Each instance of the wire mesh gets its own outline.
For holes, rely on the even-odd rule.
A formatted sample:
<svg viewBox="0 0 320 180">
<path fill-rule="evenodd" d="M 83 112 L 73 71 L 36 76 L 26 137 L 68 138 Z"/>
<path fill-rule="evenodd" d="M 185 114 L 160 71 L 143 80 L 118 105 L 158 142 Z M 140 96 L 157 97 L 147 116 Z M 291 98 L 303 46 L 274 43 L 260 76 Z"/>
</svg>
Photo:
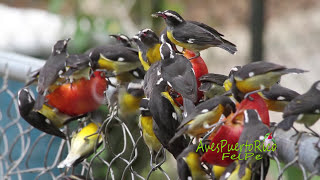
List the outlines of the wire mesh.
<svg viewBox="0 0 320 180">
<path fill-rule="evenodd" d="M 34 179 L 59 179 L 67 176 L 76 175 L 84 179 L 151 179 L 151 174 L 157 171 L 163 175 L 158 179 L 172 179 L 160 166 L 164 163 L 169 163 L 166 158 L 157 160 L 157 164 L 153 164 L 149 160 L 150 156 L 142 140 L 142 135 L 138 127 L 137 120 L 128 121 L 119 118 L 117 106 L 110 106 L 108 116 L 103 122 L 97 133 L 103 136 L 103 142 L 101 146 L 95 149 L 94 154 L 77 166 L 72 168 L 60 169 L 57 168 L 58 163 L 61 162 L 70 148 L 70 136 L 72 131 L 84 125 L 86 121 L 82 119 L 68 125 L 63 129 L 68 138 L 64 140 L 44 133 L 40 133 L 19 117 L 18 106 L 15 89 L 11 87 L 9 79 L 7 65 L 5 72 L 1 75 L 2 81 L 0 92 L 1 100 L 9 99 L 9 104 L 1 103 L 0 122 L 0 174 L 2 179 L 25 179 L 30 176 Z M 319 175 L 320 167 L 319 139 L 318 135 L 307 132 L 299 132 L 296 136 L 294 131 L 284 132 L 275 129 L 274 136 L 278 146 L 277 154 L 269 154 L 269 156 L 275 160 L 279 174 L 278 179 L 282 179 L 285 171 L 291 166 L 296 166 L 303 172 L 303 179 L 310 179 L 316 175 Z M 147 169 L 147 173 L 143 172 Z"/>
<path fill-rule="evenodd" d="M 0 137 L 0 179 L 25 179 L 31 177 L 35 179 L 59 179 L 73 174 L 85 179 L 146 179 L 141 174 L 143 168 L 137 166 L 134 162 L 143 161 L 146 163 L 139 163 L 145 165 L 149 161 L 146 155 L 150 154 L 146 150 L 145 145 L 141 142 L 142 136 L 135 118 L 131 122 L 125 122 L 118 117 L 118 106 L 110 107 L 108 116 L 103 122 L 100 129 L 97 133 L 104 136 L 102 146 L 96 148 L 93 155 L 84 161 L 75 168 L 59 169 L 56 167 L 63 159 L 70 148 L 70 137 L 72 130 L 83 126 L 85 120 L 81 119 L 76 122 L 66 126 L 63 130 L 67 135 L 67 140 L 63 140 L 59 138 L 42 133 L 28 124 L 20 118 L 16 94 L 10 85 L 8 75 L 9 73 L 6 65 L 4 74 L 1 75 L 2 81 L 0 92 L 1 99 L 10 99 L 9 105 L 6 108 L 4 103 L 1 104 L 0 121 L 1 124 L 0 129 L 1 133 Z M 148 177 L 157 169 L 168 179 L 170 179 L 166 172 L 161 169 L 160 166 L 164 161 L 149 168 Z M 14 134 L 9 132 L 18 130 Z M 103 174 L 97 174 L 98 171 L 103 172 Z M 31 174 L 33 176 L 24 176 Z"/>
</svg>

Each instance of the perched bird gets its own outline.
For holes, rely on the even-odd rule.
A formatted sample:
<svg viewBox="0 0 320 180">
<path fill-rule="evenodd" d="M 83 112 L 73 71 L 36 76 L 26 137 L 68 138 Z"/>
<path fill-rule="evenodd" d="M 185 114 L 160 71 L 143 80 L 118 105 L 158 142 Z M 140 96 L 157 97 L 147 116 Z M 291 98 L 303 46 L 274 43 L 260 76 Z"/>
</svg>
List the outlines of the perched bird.
<svg viewBox="0 0 320 180">
<path fill-rule="evenodd" d="M 287 68 L 284 66 L 268 62 L 260 61 L 259 62 L 255 62 L 247 64 L 243 66 L 239 69 L 237 71 L 233 71 L 230 76 L 231 80 L 232 86 L 231 90 L 235 98 L 240 102 L 242 98 L 246 93 L 253 93 L 253 92 L 271 88 L 275 84 L 280 81 L 281 76 L 286 74 L 293 73 L 302 73 L 307 71 L 295 68 Z"/>
<path fill-rule="evenodd" d="M 174 137 L 170 142 L 172 142 L 176 138 L 180 136 L 185 133 L 198 138 L 209 130 L 212 125 L 218 122 L 222 114 L 226 117 L 232 112 L 235 112 L 235 105 L 233 101 L 228 97 L 224 96 L 218 96 L 201 103 L 195 107 L 194 111 L 186 116 L 178 127 L 177 132 Z"/>
<path fill-rule="evenodd" d="M 160 47 L 159 37 L 150 29 L 143 29 L 136 35 L 131 39 L 136 43 L 136 44 L 139 50 L 139 58 L 141 63 L 144 68 L 145 72 L 146 71 L 150 68 L 150 65 L 156 62 L 161 60 L 160 53 L 159 49 Z"/>
<path fill-rule="evenodd" d="M 265 101 L 267 105 L 269 110 L 280 112 L 283 112 L 284 109 L 287 104 L 293 99 L 299 95 L 297 92 L 279 85 L 280 84 L 275 84 L 268 90 L 264 90 L 258 93 Z"/>
<path fill-rule="evenodd" d="M 91 155 L 94 151 L 95 147 L 98 148 L 102 143 L 102 136 L 98 134 L 97 135 L 100 124 L 98 125 L 94 123 L 89 123 L 89 124 L 81 129 L 78 133 L 74 134 L 71 140 L 71 147 L 69 152 L 67 156 L 63 161 L 59 163 L 58 168 L 71 167 L 76 165 L 81 162 L 86 158 Z"/>
<path fill-rule="evenodd" d="M 307 92 L 294 98 L 285 108 L 283 114 L 283 118 L 284 118 L 278 125 L 278 127 L 287 131 L 288 130 L 292 127 L 294 122 L 302 123 L 309 129 L 311 128 L 308 128 L 317 122 L 317 121 L 320 117 L 320 81 L 316 81 Z"/>
<path fill-rule="evenodd" d="M 46 117 L 40 113 L 35 111 L 33 111 L 33 109 L 35 102 L 34 98 L 31 95 L 28 89 L 24 88 L 18 91 L 18 104 L 19 112 L 22 118 L 28 122 L 31 125 L 41 131 L 64 139 L 66 138 L 64 133 L 59 130 L 59 126 L 56 125 L 59 124 L 63 124 L 66 120 L 70 118 L 69 116 L 65 116 L 59 113 L 60 112 L 54 112 L 51 108 L 51 113 L 55 115 L 57 117 L 52 120 L 56 120 L 56 123 L 54 123 Z"/>
<path fill-rule="evenodd" d="M 120 87 L 118 94 L 119 114 L 121 117 L 126 118 L 132 117 L 138 113 L 141 99 L 144 97 L 143 84 L 143 80 L 136 80 L 129 83 L 128 83 L 126 87 Z"/>
<path fill-rule="evenodd" d="M 89 55 L 90 59 L 91 57 L 92 64 L 91 66 L 95 69 L 99 68 L 100 69 L 105 69 L 117 75 L 121 73 L 130 71 L 135 69 L 141 66 L 137 50 L 131 47 L 126 47 L 128 46 L 122 44 L 127 39 L 125 38 L 123 39 L 118 40 L 119 43 L 111 45 L 104 45 L 100 46 L 90 49 L 85 53 Z M 120 38 L 125 36 L 119 36 L 119 38 Z"/>
<path fill-rule="evenodd" d="M 189 145 L 177 158 L 177 166 L 179 178 L 181 180 L 206 180 L 210 178 L 208 177 L 206 173 L 204 168 L 201 165 L 199 152 L 196 152 L 197 148 L 197 145 Z"/>
<path fill-rule="evenodd" d="M 224 94 L 226 91 L 224 87 L 223 86 L 224 83 L 228 78 L 229 77 L 221 74 L 208 73 L 200 77 L 199 79 L 201 83 L 201 85 L 199 88 L 199 90 L 204 92 L 205 101 L 207 99 L 208 99 L 212 98 L 216 96 Z"/>
<path fill-rule="evenodd" d="M 183 55 L 177 54 L 174 52 L 170 44 L 166 42 L 164 37 L 162 34 L 161 39 L 162 43 L 160 47 L 160 53 L 162 61 L 161 62 L 161 69 L 160 74 L 167 83 L 171 87 L 177 92 L 181 94 L 182 96 L 191 100 L 196 103 L 198 99 L 197 96 L 197 83 L 194 71 L 191 62 L 186 58 Z"/>
<path fill-rule="evenodd" d="M 224 36 L 211 27 L 205 24 L 199 22 L 193 21 L 185 21 L 177 12 L 170 10 L 166 10 L 162 12 L 161 11 L 151 15 L 154 17 L 161 17 L 165 20 L 167 27 L 167 36 L 170 41 L 175 44 L 187 49 L 194 51 L 196 54 L 195 58 L 201 54 L 199 52 L 210 47 L 219 47 L 233 54 L 237 51 L 236 46 L 232 43 L 222 38 Z"/>
<path fill-rule="evenodd" d="M 167 82 L 160 78 L 160 79 L 155 85 L 152 90 L 149 103 L 149 108 L 152 115 L 153 121 L 153 130 L 156 136 L 163 146 L 166 149 L 176 158 L 183 150 L 188 145 L 188 141 L 182 136 L 176 139 L 173 143 L 169 144 L 170 139 L 175 135 L 175 132 L 180 123 L 178 120 L 182 118 L 182 114 L 180 109 L 174 102 L 172 98 L 166 90 L 167 86 Z"/>
<path fill-rule="evenodd" d="M 52 50 L 52 52 L 50 56 L 44 65 L 40 70 L 39 72 L 37 89 L 38 93 L 35 104 L 34 109 L 36 110 L 40 110 L 42 106 L 45 101 L 45 97 L 48 93 L 48 88 L 56 82 L 60 75 L 64 72 L 65 68 L 65 64 L 67 59 L 68 54 L 67 51 L 67 45 L 70 40 L 70 38 L 66 39 L 57 41 Z"/>
<path fill-rule="evenodd" d="M 140 107 L 139 126 L 142 131 L 144 141 L 150 151 L 151 157 L 155 157 L 155 156 L 161 148 L 162 146 L 158 139 L 154 133 L 153 128 L 153 122 L 152 115 L 150 111 L 148 103 L 149 103 L 149 101 L 146 97 L 141 100 Z"/>
<path fill-rule="evenodd" d="M 254 157 L 250 157 L 249 159 L 245 160 L 246 153 L 254 153 L 254 156 L 259 155 L 263 156 L 265 155 L 263 151 L 257 151 L 260 149 L 256 148 L 251 149 L 241 145 L 246 144 L 252 144 L 257 145 L 257 141 L 259 141 L 260 147 L 261 150 L 262 148 L 262 144 L 264 143 L 260 143 L 264 140 L 264 137 L 270 130 L 268 126 L 263 123 L 256 109 L 249 109 L 244 111 L 244 128 L 240 136 L 238 143 L 239 143 L 239 147 L 241 147 L 238 152 L 240 157 L 239 163 L 240 165 L 239 174 L 238 174 L 241 179 L 245 175 L 246 171 L 246 166 L 251 165 L 257 161 Z M 262 159 L 258 161 L 263 161 L 263 159 Z"/>
</svg>

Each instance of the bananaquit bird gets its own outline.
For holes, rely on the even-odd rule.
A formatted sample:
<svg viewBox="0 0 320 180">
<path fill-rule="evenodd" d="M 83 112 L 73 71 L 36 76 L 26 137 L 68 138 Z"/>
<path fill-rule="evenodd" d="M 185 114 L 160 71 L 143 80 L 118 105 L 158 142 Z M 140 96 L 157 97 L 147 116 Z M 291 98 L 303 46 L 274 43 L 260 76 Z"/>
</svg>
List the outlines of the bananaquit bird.
<svg viewBox="0 0 320 180">
<path fill-rule="evenodd" d="M 284 109 L 287 104 L 293 99 L 299 95 L 297 92 L 287 88 L 281 86 L 277 84 L 275 84 L 268 90 L 264 90 L 258 93 L 265 101 L 267 105 L 269 110 L 280 112 L 283 112 Z"/>
<path fill-rule="evenodd" d="M 45 96 L 48 92 L 48 88 L 56 82 L 56 81 L 59 77 L 59 75 L 63 73 L 65 69 L 65 65 L 67 58 L 68 55 L 67 50 L 67 45 L 70 39 L 69 37 L 69 39 L 57 41 L 52 50 L 52 52 L 50 56 L 44 65 L 40 70 L 39 72 L 37 89 L 38 93 L 35 104 L 34 109 L 36 110 L 40 110 L 42 106 L 45 101 Z"/>
<path fill-rule="evenodd" d="M 215 97 L 215 96 L 224 94 L 226 92 L 224 87 L 223 86 L 224 83 L 228 78 L 229 77 L 221 74 L 208 73 L 200 77 L 199 80 L 201 83 L 199 90 L 204 92 L 204 93 L 205 100 L 208 99 Z"/>
<path fill-rule="evenodd" d="M 160 60 L 161 60 L 160 53 L 159 49 L 161 44 L 160 44 L 158 36 L 150 29 L 142 29 L 139 33 L 132 38 L 132 39 L 136 44 L 139 50 L 139 58 L 141 63 L 144 68 L 145 72 L 146 71 L 150 68 L 150 65 Z"/>
<path fill-rule="evenodd" d="M 142 131 L 144 141 L 148 148 L 150 152 L 152 158 L 151 159 L 156 155 L 161 148 L 162 146 L 155 134 L 153 130 L 153 124 L 152 115 L 150 111 L 148 103 L 149 103 L 149 100 L 147 98 L 143 98 L 140 103 L 140 111 L 139 122 L 139 126 Z"/>
<path fill-rule="evenodd" d="M 22 88 L 18 93 L 18 106 L 21 117 L 26 120 L 29 124 L 41 131 L 64 139 L 66 138 L 64 133 L 60 131 L 58 127 L 57 127 L 49 120 L 43 115 L 39 112 L 33 111 L 33 109 L 35 102 L 34 98 L 31 95 L 28 89 L 26 88 Z"/>
<path fill-rule="evenodd" d="M 180 123 L 179 120 L 182 116 L 180 108 L 176 105 L 166 89 L 167 89 L 167 82 L 160 77 L 157 82 L 155 86 L 152 90 L 149 105 L 150 111 L 152 115 L 153 119 L 153 130 L 156 136 L 163 146 L 166 149 L 176 158 L 183 150 L 188 145 L 188 141 L 182 136 L 176 139 L 173 143 L 169 144 L 170 139 L 174 136 L 176 128 L 178 127 Z"/>
<path fill-rule="evenodd" d="M 120 43 L 119 43 L 112 45 L 104 45 L 93 48 L 87 51 L 86 54 L 88 54 L 92 61 L 92 66 L 95 70 L 96 68 L 105 69 L 112 72 L 116 74 L 116 75 L 121 73 L 130 71 L 135 69 L 141 65 L 139 61 L 139 58 L 137 50 L 133 48 L 124 46 L 121 42 L 123 40 L 121 39 Z"/>
<path fill-rule="evenodd" d="M 160 74 L 170 87 L 172 87 L 174 90 L 182 95 L 182 97 L 187 98 L 195 102 L 197 101 L 197 83 L 194 71 L 191 62 L 181 54 L 176 54 L 173 50 L 170 44 L 165 41 L 164 35 L 161 35 L 161 41 L 162 43 L 160 47 L 160 52 L 162 61 L 161 62 L 161 70 Z"/>
<path fill-rule="evenodd" d="M 243 95 L 247 93 L 252 93 L 266 89 L 268 89 L 275 84 L 280 81 L 281 76 L 286 74 L 293 73 L 302 73 L 307 71 L 295 68 L 287 68 L 284 66 L 268 62 L 258 61 L 260 62 L 255 62 L 244 65 L 239 70 L 235 71 L 231 74 L 232 90 L 231 90 L 235 98 L 239 101 L 241 101 Z"/>
<path fill-rule="evenodd" d="M 320 81 L 316 81 L 306 93 L 298 96 L 293 99 L 285 108 L 283 114 L 283 116 L 284 120 L 279 123 L 278 127 L 287 131 L 288 130 L 292 127 L 294 122 L 303 123 L 310 130 L 309 126 L 312 126 L 320 117 Z"/>
<path fill-rule="evenodd" d="M 267 125 L 263 124 L 261 119 L 257 111 L 253 109 L 249 109 L 244 111 L 244 117 L 245 115 L 244 124 L 244 128 L 240 136 L 238 143 L 240 148 L 238 152 L 241 160 L 239 160 L 240 168 L 238 173 L 239 177 L 240 178 L 244 177 L 246 171 L 247 166 L 256 167 L 258 166 L 261 167 L 260 165 L 266 166 L 264 158 L 260 160 L 256 161 L 256 159 L 252 157 L 247 159 L 248 160 L 244 160 L 246 153 L 254 153 L 254 157 L 255 156 L 259 154 L 262 156 L 265 156 L 264 152 L 258 151 L 257 149 L 259 148 L 252 148 L 251 152 L 250 150 L 243 146 L 243 144 L 253 144 L 257 147 L 257 141 L 262 144 L 262 140 L 264 140 L 265 135 L 269 132 L 269 128 Z M 262 176 L 265 177 L 267 173 L 265 170 L 264 173 L 266 173 Z M 263 149 L 261 144 L 259 149 Z M 267 161 L 269 161 L 268 158 Z M 267 165 L 269 164 L 268 162 Z M 255 164 L 254 166 L 252 165 Z"/>
<path fill-rule="evenodd" d="M 99 127 L 97 124 L 93 123 L 89 123 L 88 125 L 83 128 L 76 134 L 74 134 L 71 140 L 71 147 L 69 152 L 67 156 L 63 161 L 59 163 L 58 168 L 71 167 L 76 165 L 92 154 L 94 150 L 95 146 L 100 146 L 102 143 L 102 136 L 97 134 Z"/>
<path fill-rule="evenodd" d="M 128 83 L 136 79 L 143 79 L 145 74 L 145 72 L 141 66 L 137 67 L 137 68 L 130 71 L 121 73 L 116 75 L 117 82 L 121 85 L 124 84 Z M 125 47 L 132 48 L 132 40 L 127 36 L 123 34 L 119 34 L 117 35 L 110 35 L 110 37 L 112 37 L 116 39 L 118 43 Z M 137 51 L 138 53 L 138 50 Z"/>
<path fill-rule="evenodd" d="M 174 137 L 170 142 L 174 140 L 181 135 L 186 133 L 190 135 L 198 138 L 209 130 L 210 126 L 218 122 L 222 114 L 224 114 L 226 118 L 231 112 L 235 112 L 235 105 L 229 97 L 225 96 L 217 96 L 213 98 L 212 98 L 197 105 L 192 113 L 187 115 L 185 119 L 183 119 L 183 120 L 177 129 L 178 132 L 176 133 Z"/>
<path fill-rule="evenodd" d="M 135 115 L 137 115 L 138 112 L 141 99 L 144 97 L 143 84 L 143 80 L 135 80 L 127 84 L 127 86 L 119 89 L 118 97 L 119 109 L 119 115 L 123 118 L 129 118 Z"/>
<path fill-rule="evenodd" d="M 179 178 L 181 180 L 205 180 L 209 179 L 204 169 L 201 165 L 200 159 L 200 155 L 197 151 L 196 153 L 197 145 L 190 145 L 178 156 L 177 161 L 177 166 Z"/>
<path fill-rule="evenodd" d="M 193 21 L 186 21 L 176 12 L 171 10 L 167 10 L 162 12 L 158 12 L 151 15 L 154 17 L 162 17 L 165 21 L 167 25 L 167 36 L 171 42 L 184 48 L 192 51 L 196 53 L 196 56 L 192 58 L 200 57 L 200 51 L 206 49 L 210 47 L 219 47 L 227 51 L 232 54 L 233 54 L 237 51 L 236 46 L 232 43 L 222 38 L 224 36 L 211 27 L 205 24 L 199 22 Z"/>
</svg>

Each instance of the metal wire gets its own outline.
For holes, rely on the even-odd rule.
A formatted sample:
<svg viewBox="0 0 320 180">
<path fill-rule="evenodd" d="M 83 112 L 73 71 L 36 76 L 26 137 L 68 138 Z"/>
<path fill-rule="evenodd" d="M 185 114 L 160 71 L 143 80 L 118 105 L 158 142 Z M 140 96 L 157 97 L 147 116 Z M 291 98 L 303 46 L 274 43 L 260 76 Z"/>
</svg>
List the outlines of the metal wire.
<svg viewBox="0 0 320 180">
<path fill-rule="evenodd" d="M 141 152 L 139 149 L 145 145 L 141 141 L 142 134 L 137 130 L 138 126 L 137 123 L 131 123 L 121 120 L 118 116 L 118 106 L 109 107 L 109 115 L 103 122 L 100 129 L 97 133 L 103 137 L 103 142 L 101 146 L 95 149 L 94 154 L 89 158 L 74 168 L 66 169 L 58 169 L 57 166 L 66 155 L 67 150 L 70 149 L 70 135 L 73 130 L 77 129 L 83 125 L 82 121 L 76 122 L 76 127 L 71 128 L 69 125 L 64 128 L 64 132 L 68 135 L 66 140 L 51 136 L 44 133 L 40 133 L 19 117 L 18 106 L 15 92 L 10 88 L 8 66 L 4 66 L 5 71 L 1 74 L 2 82 L 0 89 L 0 96 L 3 100 L 5 97 L 12 99 L 8 107 L 1 103 L 0 120 L 0 179 L 25 179 L 26 175 L 34 174 L 34 179 L 40 179 L 45 178 L 58 179 L 70 174 L 80 175 L 87 179 L 150 179 L 151 174 L 155 171 L 162 173 L 166 179 L 170 179 L 169 175 L 160 167 L 167 162 L 165 156 L 159 163 L 156 156 L 156 164 L 148 163 L 149 159 L 145 158 L 148 151 Z M 305 132 L 301 132 L 296 136 L 294 136 L 294 130 L 286 132 L 279 130 L 275 130 L 274 137 L 277 143 L 277 155 L 273 154 L 269 154 L 276 162 L 279 174 L 278 179 L 282 179 L 284 172 L 291 166 L 295 166 L 301 169 L 304 179 L 310 179 L 314 176 L 320 174 L 320 163 L 319 159 L 320 153 L 318 147 L 315 146 L 319 138 L 312 134 Z M 145 165 L 143 169 L 136 167 L 137 161 Z M 144 169 L 148 169 L 148 174 L 143 174 Z M 157 155 L 161 153 L 165 155 L 164 148 Z M 39 134 L 35 137 L 31 135 L 35 133 Z M 40 154 L 44 158 L 35 157 Z M 12 136 L 13 130 L 18 131 Z M 98 170 L 102 170 L 103 174 L 99 173 Z M 44 147 L 42 142 L 46 142 Z"/>
</svg>

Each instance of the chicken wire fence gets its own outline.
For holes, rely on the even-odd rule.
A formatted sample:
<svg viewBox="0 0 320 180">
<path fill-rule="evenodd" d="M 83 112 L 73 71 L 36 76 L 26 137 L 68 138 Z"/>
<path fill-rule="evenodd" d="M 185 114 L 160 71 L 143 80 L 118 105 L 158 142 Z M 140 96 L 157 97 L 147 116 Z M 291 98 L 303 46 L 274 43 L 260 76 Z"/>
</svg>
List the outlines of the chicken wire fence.
<svg viewBox="0 0 320 180">
<path fill-rule="evenodd" d="M 99 148 L 95 149 L 94 154 L 77 166 L 69 169 L 58 169 L 57 166 L 66 155 L 70 146 L 69 139 L 65 140 L 42 133 L 28 124 L 19 116 L 17 98 L 16 100 L 17 89 L 22 88 L 23 84 L 19 84 L 15 90 L 10 80 L 12 68 L 19 68 L 17 67 L 9 67 L 7 63 L 3 63 L 0 68 L 1 78 L 1 83 L 0 94 L 1 100 L 0 123 L 0 179 L 59 179 L 66 176 L 75 175 L 83 179 L 149 179 L 153 173 L 157 173 L 157 179 L 172 179 L 160 165 L 169 163 L 165 157 L 158 160 L 158 164 L 152 164 L 149 160 L 149 154 L 144 143 L 136 121 L 127 121 L 119 118 L 117 112 L 117 106 L 110 108 L 107 118 L 103 122 L 101 127 L 98 133 L 103 136 L 103 143 Z M 315 176 L 320 174 L 320 145 L 318 136 L 308 132 L 300 132 L 297 134 L 292 130 L 286 132 L 276 129 L 274 132 L 274 137 L 277 144 L 277 153 L 268 155 L 276 162 L 277 172 L 268 172 L 271 173 L 279 173 L 277 179 L 282 179 L 284 173 L 289 167 L 294 166 L 298 167 L 302 172 L 304 179 L 310 179 Z M 75 123 L 84 124 L 80 120 L 72 124 L 65 126 L 64 131 L 69 138 L 72 130 L 76 127 Z M 7 99 L 8 103 L 4 103 Z"/>
</svg>

